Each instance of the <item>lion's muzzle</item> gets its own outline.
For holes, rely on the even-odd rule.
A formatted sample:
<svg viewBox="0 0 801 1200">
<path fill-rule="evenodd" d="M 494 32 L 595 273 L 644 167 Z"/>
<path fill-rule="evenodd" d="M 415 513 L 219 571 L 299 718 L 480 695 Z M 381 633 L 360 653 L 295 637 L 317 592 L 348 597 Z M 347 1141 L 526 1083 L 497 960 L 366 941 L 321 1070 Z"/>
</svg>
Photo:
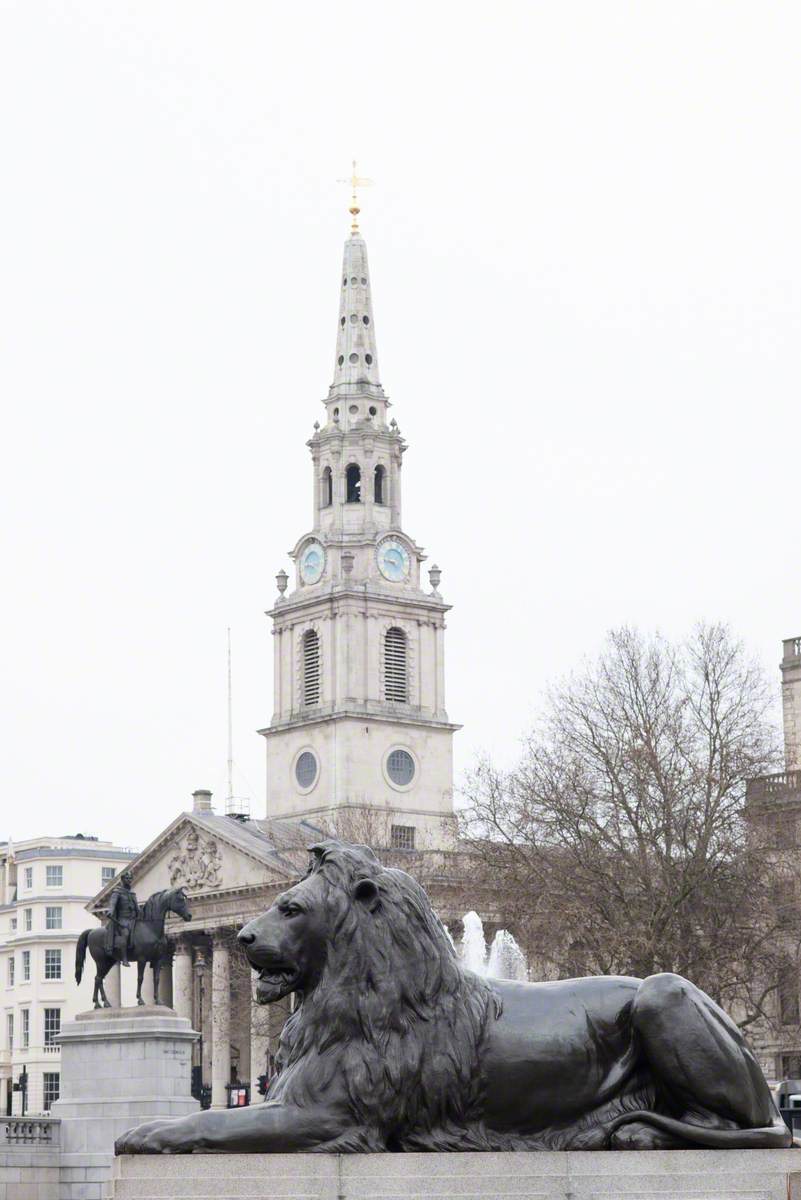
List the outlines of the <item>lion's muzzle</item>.
<svg viewBox="0 0 801 1200">
<path fill-rule="evenodd" d="M 258 982 L 256 988 L 256 999 L 259 1004 L 272 1003 L 293 991 L 299 974 L 296 964 L 287 960 L 287 957 L 276 948 L 265 944 L 263 931 L 254 929 L 255 921 L 245 926 L 238 934 L 238 940 L 251 966 L 258 974 Z"/>
</svg>

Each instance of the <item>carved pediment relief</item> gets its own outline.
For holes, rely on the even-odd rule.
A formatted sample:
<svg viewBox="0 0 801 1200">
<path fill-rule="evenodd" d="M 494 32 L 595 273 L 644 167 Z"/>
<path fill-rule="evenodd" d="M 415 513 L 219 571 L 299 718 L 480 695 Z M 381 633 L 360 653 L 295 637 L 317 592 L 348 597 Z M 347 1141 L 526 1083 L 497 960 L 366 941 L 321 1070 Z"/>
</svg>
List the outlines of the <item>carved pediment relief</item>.
<svg viewBox="0 0 801 1200">
<path fill-rule="evenodd" d="M 216 887 L 222 885 L 222 861 L 220 849 L 214 837 L 200 833 L 195 827 L 190 827 L 179 843 L 178 847 L 169 860 L 168 865 L 170 885 L 184 887 L 187 891 Z"/>
</svg>

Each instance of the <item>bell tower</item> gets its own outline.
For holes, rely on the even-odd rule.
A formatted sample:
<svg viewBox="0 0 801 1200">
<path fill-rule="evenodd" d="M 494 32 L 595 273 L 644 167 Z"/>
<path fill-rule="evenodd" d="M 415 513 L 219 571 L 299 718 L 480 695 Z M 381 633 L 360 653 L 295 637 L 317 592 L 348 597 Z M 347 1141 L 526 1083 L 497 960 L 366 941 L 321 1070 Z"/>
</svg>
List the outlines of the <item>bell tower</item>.
<svg viewBox="0 0 801 1200">
<path fill-rule="evenodd" d="M 279 595 L 271 611 L 274 652 L 274 716 L 266 729 L 268 818 L 305 818 L 314 823 L 330 821 L 401 849 L 447 847 L 453 836 L 452 737 L 459 726 L 448 721 L 444 691 L 444 641 L 446 605 L 439 592 L 440 569 L 429 568 L 427 588 L 420 578 L 426 554 L 402 526 L 401 475 L 406 444 L 394 419 L 388 420 L 389 401 L 380 380 L 367 247 L 358 229 L 358 209 L 354 195 L 352 232 L 345 244 L 338 289 L 339 307 L 333 380 L 324 402 L 325 418 L 308 441 L 313 471 L 312 525 L 290 551 L 294 570 L 293 587 L 283 569 L 277 576 Z"/>
</svg>

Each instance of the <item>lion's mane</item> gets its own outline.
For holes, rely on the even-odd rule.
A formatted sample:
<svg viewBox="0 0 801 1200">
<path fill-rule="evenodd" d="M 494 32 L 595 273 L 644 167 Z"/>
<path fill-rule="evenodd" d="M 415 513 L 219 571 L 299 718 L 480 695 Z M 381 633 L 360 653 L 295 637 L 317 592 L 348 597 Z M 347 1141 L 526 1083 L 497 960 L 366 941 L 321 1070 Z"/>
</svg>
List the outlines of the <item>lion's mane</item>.
<svg viewBox="0 0 801 1200">
<path fill-rule="evenodd" d="M 278 1063 L 280 1072 L 270 1096 L 303 1105 L 319 1099 L 334 1079 L 344 1083 L 354 1120 L 354 1132 L 322 1146 L 322 1150 L 486 1149 L 481 1124 L 484 1078 L 481 1062 L 489 1021 L 500 1015 L 500 999 L 489 983 L 463 968 L 423 889 L 404 871 L 383 867 L 368 848 L 329 841 L 313 848 L 312 872 L 322 877 L 329 924 L 327 961 L 320 980 L 288 1020 L 281 1035 Z M 353 898 L 354 887 L 367 878 L 378 888 L 377 902 L 369 908 Z"/>
</svg>

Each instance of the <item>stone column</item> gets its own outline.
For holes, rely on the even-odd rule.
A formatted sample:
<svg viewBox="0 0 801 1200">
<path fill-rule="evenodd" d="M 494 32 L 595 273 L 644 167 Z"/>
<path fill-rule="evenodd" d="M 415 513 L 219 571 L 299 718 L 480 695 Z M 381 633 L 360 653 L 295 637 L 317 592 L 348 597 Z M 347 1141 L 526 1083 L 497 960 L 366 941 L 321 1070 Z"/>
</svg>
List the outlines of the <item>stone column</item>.
<svg viewBox="0 0 801 1200">
<path fill-rule="evenodd" d="M 313 499 L 313 511 L 312 528 L 318 528 L 319 518 L 319 512 L 321 501 L 321 486 L 320 463 L 319 453 L 313 453 L 312 458 L 314 476 Z"/>
<path fill-rule="evenodd" d="M 108 973 L 104 981 L 104 988 L 108 998 L 113 1008 L 121 1008 L 121 969 L 118 961 Z"/>
<path fill-rule="evenodd" d="M 172 960 L 168 956 L 162 963 L 160 981 L 160 1004 L 170 1008 L 174 1008 L 173 989 Z"/>
<path fill-rule="evenodd" d="M 258 1099 L 257 1084 L 259 1075 L 267 1072 L 267 1056 L 270 1049 L 270 1022 L 269 1009 L 257 1004 L 254 997 L 251 1002 L 250 1057 L 250 1067 L 251 1103 L 255 1103 Z"/>
<path fill-rule="evenodd" d="M 152 968 L 149 962 L 145 968 L 141 991 L 142 998 L 147 1006 L 153 1006 L 154 1002 L 154 982 Z M 132 964 L 132 970 L 137 968 Z"/>
<path fill-rule="evenodd" d="M 200 1042 L 197 1046 L 195 1056 L 196 1060 L 195 1065 L 201 1066 L 201 1078 L 204 1083 L 208 1083 L 210 1059 L 210 1040 L 208 1036 L 208 1015 L 210 990 L 209 981 L 208 958 L 205 945 L 194 945 L 193 950 L 193 970 L 194 974 L 193 997 L 194 1024 L 200 1034 Z"/>
<path fill-rule="evenodd" d="M 444 622 L 435 625 L 434 631 L 435 643 L 435 670 L 436 692 L 434 706 L 434 715 L 438 717 L 443 715 L 445 708 L 445 682 L 444 659 Z"/>
<path fill-rule="evenodd" d="M 783 716 L 785 755 L 785 768 L 787 772 L 801 770 L 801 638 L 795 637 L 783 641 L 783 658 L 781 664 Z"/>
<path fill-rule="evenodd" d="M 228 930 L 219 930 L 214 932 L 213 941 L 211 1014 L 212 1044 L 211 1084 L 212 1090 L 212 1108 L 224 1108 L 227 1104 L 226 1084 L 230 1083 L 230 983 L 229 954 L 227 942 Z"/>
<path fill-rule="evenodd" d="M 175 947 L 173 961 L 173 1006 L 178 1016 L 187 1018 L 191 1023 L 193 1014 L 192 1004 L 193 1000 L 191 946 L 187 939 L 179 936 L 175 940 Z"/>
</svg>

